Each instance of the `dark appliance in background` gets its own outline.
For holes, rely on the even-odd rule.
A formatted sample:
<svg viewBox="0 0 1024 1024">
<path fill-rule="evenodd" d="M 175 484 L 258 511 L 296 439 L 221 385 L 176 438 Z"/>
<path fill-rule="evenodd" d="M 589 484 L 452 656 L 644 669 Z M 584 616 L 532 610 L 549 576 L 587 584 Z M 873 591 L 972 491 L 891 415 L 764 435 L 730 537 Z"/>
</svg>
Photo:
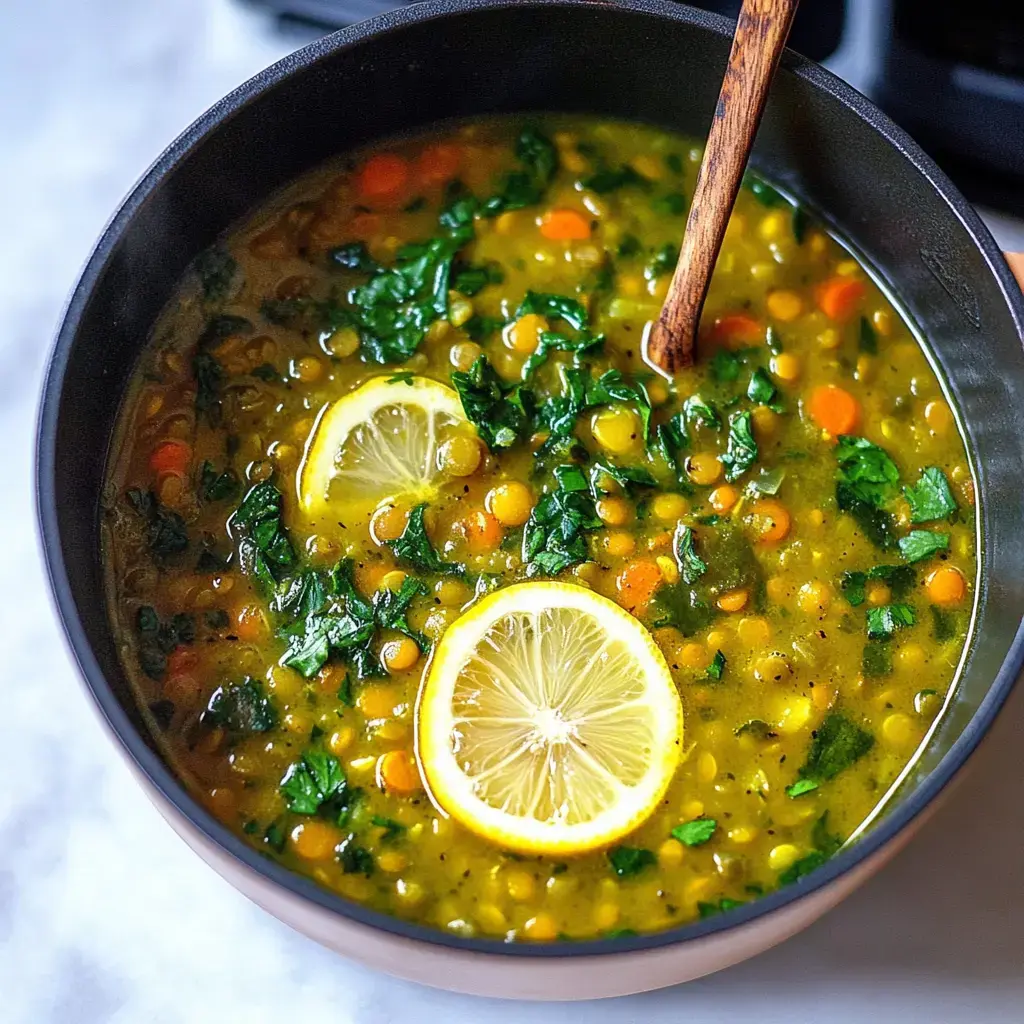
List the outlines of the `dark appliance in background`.
<svg viewBox="0 0 1024 1024">
<path fill-rule="evenodd" d="M 1024 0 L 805 0 L 798 13 L 790 40 L 791 47 L 827 65 L 868 94 L 923 145 L 973 201 L 1024 216 Z M 417 0 L 238 0 L 277 18 L 282 28 L 302 38 L 324 33 Z M 735 18 L 741 0 L 691 0 L 692 5 Z"/>
</svg>

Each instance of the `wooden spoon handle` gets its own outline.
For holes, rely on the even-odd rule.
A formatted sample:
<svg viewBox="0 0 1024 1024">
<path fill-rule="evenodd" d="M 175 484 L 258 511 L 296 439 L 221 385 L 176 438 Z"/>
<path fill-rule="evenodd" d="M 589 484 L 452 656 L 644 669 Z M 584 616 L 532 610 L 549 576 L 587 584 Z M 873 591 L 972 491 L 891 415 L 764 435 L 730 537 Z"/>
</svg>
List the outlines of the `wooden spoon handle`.
<svg viewBox="0 0 1024 1024">
<path fill-rule="evenodd" d="M 693 364 L 697 330 L 710 279 L 767 98 L 769 88 L 800 0 L 743 0 L 729 60 L 696 185 L 677 265 L 659 320 L 653 326 L 647 340 L 646 353 L 648 360 L 668 374 Z"/>
</svg>

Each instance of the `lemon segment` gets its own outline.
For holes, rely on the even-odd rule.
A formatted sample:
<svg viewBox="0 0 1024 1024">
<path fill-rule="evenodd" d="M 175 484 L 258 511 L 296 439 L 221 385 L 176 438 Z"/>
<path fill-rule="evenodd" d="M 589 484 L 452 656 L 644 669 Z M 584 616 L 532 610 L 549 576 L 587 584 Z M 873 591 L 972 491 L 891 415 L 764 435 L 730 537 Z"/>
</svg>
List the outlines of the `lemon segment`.
<svg viewBox="0 0 1024 1024">
<path fill-rule="evenodd" d="M 418 755 L 432 796 L 441 808 L 470 830 L 499 845 L 525 853 L 573 855 L 609 845 L 641 825 L 658 806 L 678 766 L 682 745 L 683 716 L 679 696 L 662 653 L 641 623 L 611 601 L 585 588 L 540 580 L 511 586 L 484 597 L 449 628 L 436 648 L 418 703 Z"/>
<path fill-rule="evenodd" d="M 427 377 L 376 377 L 322 410 L 307 443 L 296 477 L 301 510 L 312 519 L 338 507 L 371 506 L 387 499 L 430 500 L 444 480 L 436 454 L 440 445 L 455 432 L 474 430 L 466 418 L 457 392 Z"/>
</svg>

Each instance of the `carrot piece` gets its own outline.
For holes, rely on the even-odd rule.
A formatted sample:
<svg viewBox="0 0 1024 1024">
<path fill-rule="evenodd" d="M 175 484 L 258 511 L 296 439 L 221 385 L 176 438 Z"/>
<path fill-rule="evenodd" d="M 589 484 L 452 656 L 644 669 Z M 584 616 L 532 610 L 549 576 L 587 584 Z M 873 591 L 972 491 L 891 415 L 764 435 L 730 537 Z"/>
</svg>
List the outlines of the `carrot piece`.
<svg viewBox="0 0 1024 1024">
<path fill-rule="evenodd" d="M 765 337 L 765 328 L 762 322 L 746 314 L 740 313 L 735 313 L 716 318 L 709 334 L 709 339 L 712 343 L 729 346 L 736 344 L 752 345 L 763 342 Z"/>
<path fill-rule="evenodd" d="M 847 321 L 855 312 L 866 291 L 866 285 L 861 281 L 854 278 L 837 276 L 826 281 L 819 287 L 817 294 L 818 307 L 831 319 L 837 321 Z"/>
<path fill-rule="evenodd" d="M 198 663 L 198 655 L 186 646 L 178 645 L 168 654 L 166 663 L 167 674 L 171 676 L 190 672 Z"/>
<path fill-rule="evenodd" d="M 415 163 L 414 177 L 420 183 L 427 186 L 435 186 L 444 184 L 455 177 L 459 170 L 462 162 L 462 152 L 458 146 L 446 143 L 438 143 L 424 149 L 417 157 Z"/>
<path fill-rule="evenodd" d="M 553 241 L 576 241 L 590 239 L 591 229 L 589 220 L 581 214 L 574 210 L 563 208 L 550 210 L 543 215 L 540 226 L 540 232 L 546 238 Z"/>
<path fill-rule="evenodd" d="M 378 759 L 376 770 L 377 785 L 386 792 L 402 794 L 412 793 L 422 788 L 421 778 L 416 764 L 408 752 L 402 749 L 395 749 L 387 752 Z"/>
<path fill-rule="evenodd" d="M 157 477 L 172 475 L 185 476 L 192 457 L 192 450 L 190 445 L 183 440 L 171 438 L 159 443 L 150 456 L 149 464 L 152 471 Z"/>
<path fill-rule="evenodd" d="M 384 200 L 393 199 L 403 193 L 409 181 L 410 169 L 407 160 L 398 154 L 382 153 L 369 158 L 357 172 L 356 181 L 357 192 L 366 200 Z"/>
<path fill-rule="evenodd" d="M 815 424 L 834 436 L 852 433 L 856 428 L 860 419 L 860 405 L 856 398 L 843 388 L 830 384 L 814 388 L 808 401 L 808 412 Z"/>
<path fill-rule="evenodd" d="M 758 535 L 759 543 L 770 544 L 777 543 L 782 540 L 788 535 L 791 525 L 791 518 L 787 509 L 778 501 L 771 499 L 765 499 L 756 502 L 752 505 L 748 519 Z"/>
<path fill-rule="evenodd" d="M 644 610 L 663 580 L 662 571 L 655 560 L 638 560 L 629 564 L 621 571 L 616 580 L 617 598 L 619 604 L 634 614 Z"/>
<path fill-rule="evenodd" d="M 966 592 L 966 584 L 962 573 L 952 565 L 945 565 L 936 569 L 926 578 L 925 585 L 929 600 L 935 605 L 952 605 L 961 602 Z"/>
<path fill-rule="evenodd" d="M 722 594 L 717 600 L 717 605 L 720 610 L 731 613 L 740 611 L 746 606 L 749 594 L 746 589 L 739 589 Z"/>
</svg>

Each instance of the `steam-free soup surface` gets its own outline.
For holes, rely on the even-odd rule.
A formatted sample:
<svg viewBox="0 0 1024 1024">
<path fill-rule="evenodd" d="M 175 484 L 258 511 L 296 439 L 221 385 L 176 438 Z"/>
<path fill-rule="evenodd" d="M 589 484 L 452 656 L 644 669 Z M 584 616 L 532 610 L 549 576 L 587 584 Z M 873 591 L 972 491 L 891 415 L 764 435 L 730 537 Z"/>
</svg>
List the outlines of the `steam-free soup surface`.
<svg viewBox="0 0 1024 1024">
<path fill-rule="evenodd" d="M 867 819 L 922 743 L 951 686 L 968 627 L 975 577 L 974 489 L 965 450 L 940 384 L 905 322 L 854 257 L 805 211 L 753 176 L 740 192 L 704 313 L 697 366 L 668 382 L 642 361 L 642 339 L 667 290 L 701 153 L 693 141 L 636 125 L 558 118 L 474 123 L 372 147 L 302 181 L 201 256 L 155 330 L 124 411 L 104 522 L 110 603 L 125 665 L 177 771 L 213 814 L 263 852 L 353 901 L 458 934 L 545 942 L 657 930 L 729 909 L 812 873 Z M 640 826 L 608 847 L 556 857 L 508 849 L 451 818 L 428 796 L 417 755 L 415 710 L 434 646 L 489 594 L 518 582 L 566 581 L 610 598 L 652 632 L 683 707 L 683 744 L 667 790 Z M 366 383 L 408 389 L 425 377 L 458 397 L 428 453 L 436 480 L 393 500 L 360 497 L 397 468 L 373 447 L 390 430 L 415 448 L 440 412 L 391 423 L 387 407 L 339 403 Z M 346 417 L 379 415 L 376 426 L 345 426 Z M 330 432 L 348 438 L 339 455 Z"/>
</svg>

